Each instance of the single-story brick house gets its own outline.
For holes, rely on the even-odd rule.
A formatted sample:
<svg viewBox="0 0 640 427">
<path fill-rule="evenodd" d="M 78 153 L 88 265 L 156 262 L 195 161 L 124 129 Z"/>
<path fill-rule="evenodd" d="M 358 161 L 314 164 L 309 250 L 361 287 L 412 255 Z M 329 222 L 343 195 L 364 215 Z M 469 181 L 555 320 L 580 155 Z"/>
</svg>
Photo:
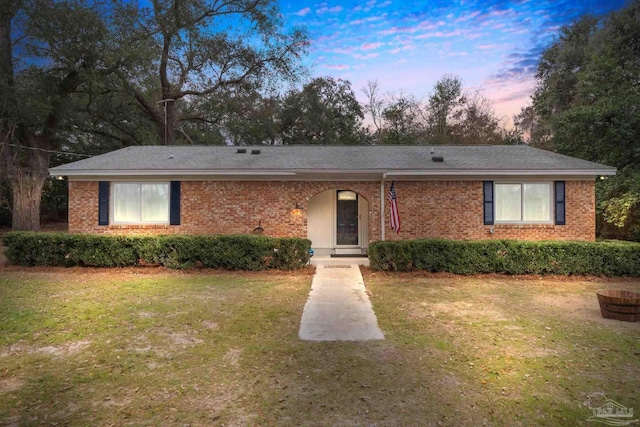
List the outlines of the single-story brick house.
<svg viewBox="0 0 640 427">
<path fill-rule="evenodd" d="M 67 176 L 69 181 L 69 231 L 84 233 L 150 234 L 251 233 L 259 231 L 267 235 L 308 237 L 317 253 L 349 253 L 366 251 L 370 242 L 378 240 L 429 238 L 465 239 L 595 240 L 595 180 L 615 174 L 615 168 L 526 146 L 291 146 L 235 147 L 227 146 L 135 146 L 49 169 L 52 176 Z M 394 181 L 402 229 L 397 233 L 390 228 L 387 195 Z"/>
</svg>

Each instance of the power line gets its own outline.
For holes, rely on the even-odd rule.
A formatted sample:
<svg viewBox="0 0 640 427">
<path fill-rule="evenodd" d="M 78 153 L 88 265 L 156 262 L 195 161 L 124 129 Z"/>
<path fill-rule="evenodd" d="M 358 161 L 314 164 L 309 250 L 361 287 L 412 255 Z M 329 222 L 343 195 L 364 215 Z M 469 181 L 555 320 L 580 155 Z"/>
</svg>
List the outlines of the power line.
<svg viewBox="0 0 640 427">
<path fill-rule="evenodd" d="M 41 148 L 35 147 L 31 147 L 15 144 L 4 142 L 4 144 L 14 147 L 18 148 L 27 149 L 45 152 L 56 154 L 69 155 L 83 157 L 88 158 L 93 157 L 92 155 L 80 154 L 81 153 L 66 152 L 53 150 L 49 150 Z"/>
</svg>

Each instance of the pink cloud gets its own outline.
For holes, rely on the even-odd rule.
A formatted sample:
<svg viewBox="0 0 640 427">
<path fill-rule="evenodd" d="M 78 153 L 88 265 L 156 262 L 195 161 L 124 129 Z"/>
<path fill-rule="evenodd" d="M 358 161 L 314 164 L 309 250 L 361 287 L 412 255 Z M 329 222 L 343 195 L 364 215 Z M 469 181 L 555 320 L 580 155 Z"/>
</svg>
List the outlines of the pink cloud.
<svg viewBox="0 0 640 427">
<path fill-rule="evenodd" d="M 465 22 L 474 18 L 481 14 L 481 12 L 480 11 L 476 11 L 471 13 L 470 14 L 464 15 L 460 17 L 454 22 L 459 23 Z"/>
<path fill-rule="evenodd" d="M 347 70 L 350 68 L 349 65 L 343 64 L 331 64 L 324 66 L 328 69 L 340 71 L 343 70 Z"/>
<path fill-rule="evenodd" d="M 418 30 L 414 27 L 391 27 L 390 29 L 384 30 L 379 32 L 379 34 L 384 35 L 391 35 L 409 33 L 413 33 Z"/>
<path fill-rule="evenodd" d="M 379 56 L 379 53 L 369 53 L 365 55 L 359 54 L 354 54 L 353 57 L 357 59 L 361 59 L 361 60 L 374 58 Z"/>
<path fill-rule="evenodd" d="M 339 36 L 340 34 L 337 32 L 335 32 L 329 35 L 323 35 L 317 38 L 316 41 L 319 42 L 326 42 L 336 40 Z"/>
<path fill-rule="evenodd" d="M 407 43 L 400 47 L 390 50 L 389 53 L 393 54 L 397 54 L 401 52 L 411 51 L 415 50 L 415 46 L 409 43 Z"/>
<path fill-rule="evenodd" d="M 525 27 L 523 28 L 519 28 L 521 29 L 515 28 L 503 31 L 509 34 L 519 35 L 520 34 L 525 34 L 530 33 L 530 29 Z"/>
<path fill-rule="evenodd" d="M 363 51 L 374 50 L 384 45 L 384 43 L 376 42 L 374 43 L 368 43 L 362 44 L 359 49 Z"/>
<path fill-rule="evenodd" d="M 294 12 L 294 16 L 295 15 L 303 17 L 307 15 L 307 14 L 311 12 L 311 10 L 309 7 L 305 7 L 305 8 L 298 10 L 300 11 Z"/>
<path fill-rule="evenodd" d="M 439 31 L 422 34 L 415 37 L 417 39 L 440 38 L 447 38 L 454 37 L 462 35 L 462 31 L 458 29 L 455 29 L 457 30 L 446 32 Z"/>
<path fill-rule="evenodd" d="M 385 18 L 387 15 L 386 13 L 383 14 L 378 16 L 374 16 L 360 19 L 352 20 L 354 21 L 349 22 L 349 25 L 359 25 L 367 23 L 376 22 L 381 20 Z"/>
<path fill-rule="evenodd" d="M 317 14 L 332 13 L 337 13 L 342 11 L 343 7 L 339 5 L 338 6 L 330 7 L 326 6 L 326 4 L 315 11 Z"/>
<path fill-rule="evenodd" d="M 519 81 L 506 81 L 502 79 L 487 79 L 483 82 L 486 87 L 485 94 L 494 101 L 494 108 L 498 117 L 504 117 L 506 120 L 506 125 L 508 129 L 513 127 L 512 115 L 518 113 L 521 107 L 530 103 L 531 95 L 535 86 L 535 79 L 532 75 Z"/>
<path fill-rule="evenodd" d="M 414 26 L 395 26 L 385 30 L 377 32 L 382 35 L 410 34 L 423 30 L 433 30 L 439 27 L 446 25 L 446 22 L 441 20 L 442 21 L 434 22 L 424 21 Z"/>
<path fill-rule="evenodd" d="M 495 10 L 489 13 L 490 16 L 497 17 L 503 17 L 509 15 L 514 15 L 513 10 L 505 9 L 501 10 Z"/>
<path fill-rule="evenodd" d="M 332 52 L 340 54 L 346 54 L 350 55 L 353 54 L 354 50 L 354 48 L 334 48 Z"/>
<path fill-rule="evenodd" d="M 441 20 L 436 21 L 428 20 L 423 20 L 419 22 L 417 26 L 421 29 L 432 29 L 446 25 L 448 25 L 446 21 L 441 19 Z"/>
<path fill-rule="evenodd" d="M 486 45 L 482 45 L 478 46 L 478 49 L 483 50 L 492 50 L 500 47 L 500 45 L 496 44 L 488 44 Z"/>
<path fill-rule="evenodd" d="M 470 33 L 465 36 L 465 39 L 470 40 L 474 40 L 482 37 L 486 35 L 483 33 Z"/>
</svg>

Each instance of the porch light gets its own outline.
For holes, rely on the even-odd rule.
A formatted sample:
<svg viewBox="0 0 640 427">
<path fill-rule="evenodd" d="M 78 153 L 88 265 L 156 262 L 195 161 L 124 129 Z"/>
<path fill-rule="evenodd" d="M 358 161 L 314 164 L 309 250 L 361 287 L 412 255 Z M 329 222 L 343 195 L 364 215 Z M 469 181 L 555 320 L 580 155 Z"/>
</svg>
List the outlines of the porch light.
<svg viewBox="0 0 640 427">
<path fill-rule="evenodd" d="M 295 206 L 292 210 L 292 214 L 296 216 L 297 216 L 301 215 L 303 210 L 300 206 L 298 202 L 297 203 L 296 201 Z"/>
</svg>

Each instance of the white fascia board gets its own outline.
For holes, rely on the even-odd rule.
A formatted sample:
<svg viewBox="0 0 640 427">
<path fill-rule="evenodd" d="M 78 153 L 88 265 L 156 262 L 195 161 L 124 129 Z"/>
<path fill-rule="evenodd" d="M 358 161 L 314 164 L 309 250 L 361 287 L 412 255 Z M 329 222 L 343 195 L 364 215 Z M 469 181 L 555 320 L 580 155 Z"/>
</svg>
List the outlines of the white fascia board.
<svg viewBox="0 0 640 427">
<path fill-rule="evenodd" d="M 435 177 L 442 176 L 474 176 L 478 177 L 485 176 L 547 176 L 551 175 L 556 176 L 609 176 L 617 174 L 615 168 L 607 169 L 579 170 L 572 169 L 562 170 L 450 170 L 401 170 L 395 171 L 391 170 L 387 172 L 387 176 L 392 177 L 427 177 L 431 176 Z"/>
<path fill-rule="evenodd" d="M 416 179 L 437 179 L 441 178 L 476 179 L 494 177 L 550 177 L 548 176 L 582 178 L 586 177 L 609 176 L 617 174 L 615 168 L 584 170 L 569 169 L 565 170 L 479 170 L 448 169 L 432 170 L 298 170 L 293 171 L 273 170 L 139 170 L 67 170 L 60 168 L 53 168 L 48 171 L 52 177 L 65 176 L 72 178 L 91 180 L 103 178 L 133 178 L 138 177 L 159 178 L 174 177 L 211 178 L 223 180 L 263 179 L 268 180 L 276 179 L 285 180 L 314 180 L 323 181 L 339 179 L 354 180 L 372 180 L 395 179 L 405 180 Z"/>
<path fill-rule="evenodd" d="M 67 170 L 52 168 L 50 172 L 51 177 L 66 176 L 73 180 L 90 181 L 104 179 L 121 179 L 125 180 L 138 179 L 150 180 L 165 179 L 218 180 L 222 181 L 229 180 L 249 180 L 324 181 L 340 180 L 351 181 L 379 181 L 383 175 L 383 170 L 361 170 L 357 171 L 351 170 L 299 170 L 295 171 L 271 170 L 250 171 L 244 170 L 160 170 L 156 171 L 142 170 L 137 171 L 127 170 Z"/>
<path fill-rule="evenodd" d="M 53 168 L 49 170 L 50 176 L 87 177 L 85 176 L 98 177 L 113 177 L 136 176 L 293 176 L 297 174 L 292 171 L 272 171 L 264 170 L 258 171 L 236 170 L 98 170 L 68 170 Z"/>
</svg>

